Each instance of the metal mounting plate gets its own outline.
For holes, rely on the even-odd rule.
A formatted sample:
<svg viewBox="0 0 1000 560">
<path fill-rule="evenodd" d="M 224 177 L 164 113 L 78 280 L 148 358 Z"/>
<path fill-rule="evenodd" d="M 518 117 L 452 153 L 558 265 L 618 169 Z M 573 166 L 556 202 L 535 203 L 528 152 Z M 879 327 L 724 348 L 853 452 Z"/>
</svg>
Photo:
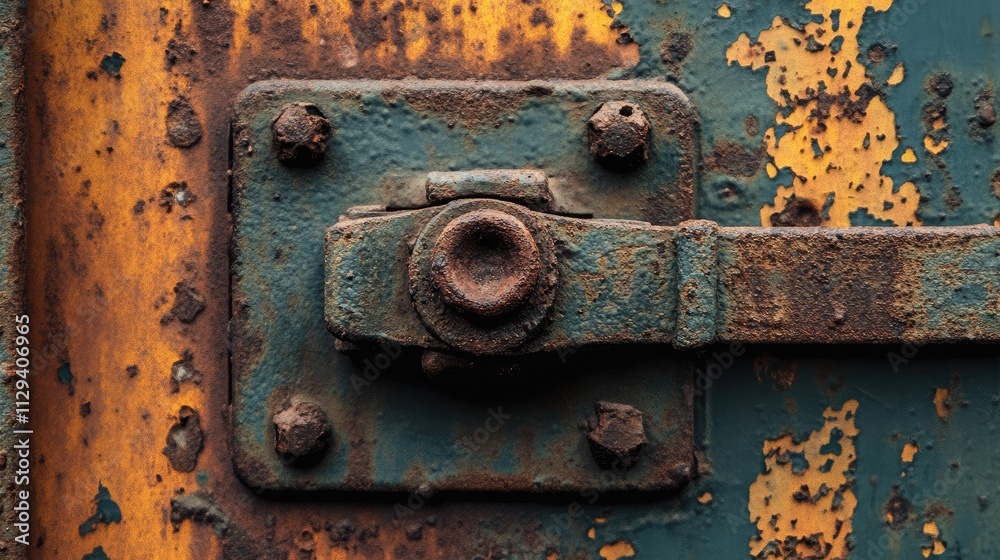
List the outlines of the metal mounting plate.
<svg viewBox="0 0 1000 560">
<path fill-rule="evenodd" d="M 254 84 L 238 99 L 234 124 L 232 359 L 232 417 L 236 471 L 249 485 L 265 490 L 574 492 L 672 489 L 687 480 L 693 467 L 691 365 L 666 350 L 591 351 L 541 359 L 519 379 L 477 383 L 481 390 L 450 391 L 435 385 L 420 372 L 418 356 L 390 348 L 339 352 L 324 325 L 323 233 L 350 207 L 368 205 L 419 206 L 428 171 L 501 168 L 538 168 L 549 175 L 556 205 L 563 213 L 673 225 L 692 217 L 697 117 L 693 107 L 676 87 L 659 81 L 513 82 L 317 82 L 279 81 Z M 639 104 L 652 125 L 649 162 L 629 175 L 606 170 L 593 161 L 587 147 L 587 120 L 604 101 L 625 99 Z M 583 425 L 598 400 L 627 403 L 643 411 L 648 445 L 637 466 L 622 474 L 600 470 L 589 453 Z M 313 102 L 333 124 L 325 160 L 313 168 L 290 168 L 277 162 L 270 122 L 284 104 L 297 101 Z M 285 464 L 275 452 L 274 415 L 284 404 L 305 400 L 320 404 L 330 419 L 334 434 L 330 449 L 318 464 L 306 469 Z M 409 313 L 409 300 L 383 303 Z"/>
</svg>

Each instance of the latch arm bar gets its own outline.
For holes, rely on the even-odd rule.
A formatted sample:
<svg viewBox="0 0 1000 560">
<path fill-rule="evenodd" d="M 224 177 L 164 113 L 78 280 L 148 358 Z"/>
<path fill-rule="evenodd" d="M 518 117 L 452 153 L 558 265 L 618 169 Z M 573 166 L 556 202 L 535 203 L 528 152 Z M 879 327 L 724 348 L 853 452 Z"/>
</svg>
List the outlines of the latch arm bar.
<svg viewBox="0 0 1000 560">
<path fill-rule="evenodd" d="M 532 212 L 554 243 L 558 275 L 553 301 L 544 321 L 519 346 L 486 353 L 527 353 L 603 344 L 668 344 L 688 349 L 716 342 L 775 343 L 931 343 L 1000 341 L 1000 229 L 986 226 L 943 228 L 727 228 L 705 221 L 684 222 L 680 227 L 653 226 L 639 222 L 577 219 Z M 441 350 L 450 347 L 427 326 L 411 302 L 411 244 L 442 206 L 344 222 L 329 228 L 326 244 L 326 313 L 329 329 L 340 338 L 357 342 L 386 342 Z"/>
</svg>

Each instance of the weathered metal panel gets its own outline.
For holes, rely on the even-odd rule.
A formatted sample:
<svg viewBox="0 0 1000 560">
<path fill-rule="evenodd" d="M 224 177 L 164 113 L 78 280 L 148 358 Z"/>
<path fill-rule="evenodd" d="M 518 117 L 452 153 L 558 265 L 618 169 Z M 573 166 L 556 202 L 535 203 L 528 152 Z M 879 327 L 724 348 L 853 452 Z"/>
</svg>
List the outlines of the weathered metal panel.
<svg viewBox="0 0 1000 560">
<path fill-rule="evenodd" d="M 996 190 L 996 124 L 986 126 L 997 79 L 997 4 L 991 0 L 879 2 L 738 0 L 722 3 L 638 0 L 620 5 L 559 0 L 402 3 L 181 1 L 148 2 L 36 0 L 30 4 L 29 95 L 30 215 L 29 298 L 39 345 L 36 427 L 51 435 L 35 443 L 46 474 L 35 479 L 39 521 L 31 553 L 36 557 L 78 559 L 100 548 L 109 558 L 601 558 L 738 558 L 759 550 L 758 531 L 771 541 L 852 543 L 851 558 L 910 558 L 945 546 L 940 558 L 997 557 L 997 362 L 992 349 L 938 349 L 907 346 L 873 349 L 712 348 L 695 377 L 701 477 L 679 495 L 643 503 L 591 502 L 592 493 L 561 503 L 498 503 L 388 495 L 380 502 L 276 500 L 258 497 L 233 475 L 227 429 L 228 207 L 229 123 L 236 95 L 251 82 L 270 78 L 671 78 L 700 108 L 705 158 L 696 216 L 728 226 L 761 226 L 765 219 L 785 225 L 842 223 L 844 207 L 824 214 L 828 191 L 851 200 L 851 180 L 812 181 L 812 177 L 881 176 L 873 214 L 848 211 L 849 225 L 869 224 L 876 218 L 936 225 L 991 223 L 1000 211 Z M 848 104 L 836 101 L 824 127 L 803 127 L 795 138 L 809 149 L 790 156 L 764 136 L 788 112 L 800 121 L 822 104 L 803 94 L 804 110 L 769 95 L 778 75 L 726 51 L 746 33 L 750 42 L 778 24 L 804 29 L 789 40 L 787 28 L 764 36 L 763 42 L 791 41 L 781 61 L 814 81 L 825 76 L 830 51 L 809 43 L 805 23 L 831 24 L 837 8 L 842 27 L 854 24 L 841 46 L 884 105 L 860 121 L 840 118 Z M 804 484 L 810 484 L 810 500 L 800 503 L 802 534 L 760 506 L 750 509 L 751 489 L 772 484 L 786 505 Z M 858 460 L 843 479 L 824 478 L 825 459 L 813 448 L 837 427 Z M 841 137 L 861 138 L 862 152 L 838 151 L 837 171 L 811 149 Z M 178 434 L 203 433 L 201 453 L 161 454 L 174 425 Z M 832 501 L 811 500 L 823 482 L 844 500 L 851 489 L 853 509 L 831 512 Z M 79 527 L 110 502 L 120 506 L 121 524 L 112 515 L 81 537 Z M 916 210 L 892 191 L 908 182 L 920 193 Z M 807 201 L 770 209 L 790 185 Z M 567 356 L 567 367 L 587 370 L 593 359 L 583 352 Z M 852 399 L 859 402 L 851 425 L 842 410 Z M 914 441 L 920 448 L 908 463 L 902 453 Z M 784 434 L 797 435 L 811 447 L 783 441 Z M 867 134 L 877 150 L 862 151 Z M 803 472 L 799 456 L 814 458 Z"/>
<path fill-rule="evenodd" d="M 19 325 L 24 335 L 29 327 L 23 317 L 24 263 L 23 258 L 24 225 L 23 204 L 25 153 L 24 76 L 25 4 L 19 0 L 4 0 L 0 5 L 0 369 L 3 373 L 4 390 L 0 392 L 0 483 L 3 489 L 0 500 L 0 554 L 5 558 L 26 558 L 28 547 L 15 541 L 20 534 L 22 541 L 30 537 L 24 529 L 32 521 L 26 506 L 30 491 L 27 479 L 32 473 L 22 455 L 30 452 L 29 446 L 19 445 L 25 438 L 30 439 L 27 409 L 31 390 L 26 367 L 17 367 L 18 347 L 30 348 L 24 339 L 18 340 Z"/>
<path fill-rule="evenodd" d="M 498 411 L 485 417 L 481 400 L 443 395 L 411 373 L 420 369 L 389 335 L 371 342 L 390 342 L 352 359 L 338 352 L 324 328 L 324 234 L 353 205 L 408 206 L 426 198 L 426 183 L 435 171 L 503 167 L 543 170 L 568 203 L 598 217 L 643 218 L 662 224 L 677 223 L 692 216 L 697 115 L 678 89 L 662 82 L 593 82 L 276 82 L 255 84 L 242 94 L 234 123 L 233 416 L 237 471 L 251 486 L 272 490 L 415 491 L 419 486 L 439 491 L 573 492 L 671 489 L 686 481 L 692 468 L 691 402 L 682 387 L 691 365 L 670 360 L 618 367 L 614 378 L 596 374 L 563 387 L 535 391 L 526 401 L 507 401 L 503 408 L 505 436 L 490 437 L 490 469 L 470 449 L 486 446 L 469 439 Z M 601 400 L 628 403 L 643 412 L 650 442 L 645 459 L 634 469 L 604 481 L 578 426 Z M 605 101 L 635 102 L 659 131 L 650 140 L 649 161 L 630 174 L 605 169 L 592 159 L 587 142 L 587 121 Z M 332 447 L 320 465 L 306 470 L 285 463 L 275 451 L 273 418 L 289 403 L 308 401 L 326 410 L 333 426 Z M 406 280 L 409 245 L 393 238 L 359 257 L 374 273 L 364 276 L 389 294 L 366 294 L 364 306 L 382 306 L 387 329 L 412 331 L 421 325 L 410 303 Z M 272 131 L 275 116 L 290 103 L 312 103 L 332 124 L 325 158 L 306 169 L 281 164 Z M 620 263 L 599 264 L 597 256 L 625 250 L 597 227 L 592 231 L 564 232 L 555 242 L 581 255 L 580 270 L 613 269 Z M 588 296 L 604 281 L 596 274 L 593 284 L 582 283 L 559 304 L 559 310 L 586 309 Z M 597 333 L 609 309 L 594 305 L 589 322 L 574 327 L 612 340 L 618 327 Z M 656 378 L 664 390 L 631 397 L 616 393 L 622 386 L 646 384 Z M 493 384 L 484 373 L 478 393 L 515 390 L 514 380 Z M 405 223 L 425 224 L 437 210 L 415 212 Z M 651 285 L 632 294 L 636 303 L 653 299 L 643 295 L 659 288 Z M 640 235 L 631 243 L 638 252 L 654 242 Z M 421 445 L 399 445 L 406 429 Z M 542 366 L 528 367 L 521 379 L 533 378 Z M 378 382 L 381 376 L 402 378 Z"/>
</svg>

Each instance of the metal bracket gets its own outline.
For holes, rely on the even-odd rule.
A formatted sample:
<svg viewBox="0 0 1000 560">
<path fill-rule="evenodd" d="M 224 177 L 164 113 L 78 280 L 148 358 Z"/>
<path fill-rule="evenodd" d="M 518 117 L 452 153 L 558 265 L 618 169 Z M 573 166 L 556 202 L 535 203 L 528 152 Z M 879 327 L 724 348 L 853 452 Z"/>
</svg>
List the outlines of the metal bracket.
<svg viewBox="0 0 1000 560">
<path fill-rule="evenodd" d="M 438 319 L 422 312 L 420 297 L 407 318 L 381 313 L 371 302 L 407 297 L 408 285 L 427 281 L 427 270 L 407 268 L 405 254 L 392 249 L 417 238 L 414 258 L 427 251 L 439 230 L 426 225 L 456 219 L 484 208 L 514 214 L 512 205 L 483 200 L 453 202 L 442 208 L 429 208 L 378 218 L 340 222 L 327 235 L 327 321 L 332 333 L 345 340 L 396 344 L 488 354 L 525 354 L 604 344 L 668 344 L 685 350 L 716 342 L 769 343 L 931 343 L 1000 341 L 1000 229 L 987 226 L 948 228 L 858 228 L 841 230 L 816 228 L 721 228 L 712 222 L 692 221 L 673 227 L 631 222 L 576 219 L 520 210 L 517 214 L 530 217 L 531 228 L 557 247 L 549 309 L 528 301 L 519 313 L 546 316 L 525 326 L 516 315 L 488 323 L 482 329 L 488 348 L 445 334 Z M 516 344 L 505 336 L 487 336 L 515 328 L 520 336 Z"/>
<path fill-rule="evenodd" d="M 499 356 L 474 364 L 476 375 L 448 376 L 462 356 L 412 351 L 379 336 L 360 336 L 358 346 L 337 341 L 324 327 L 324 235 L 341 215 L 350 236 L 386 219 L 400 236 L 355 249 L 374 252 L 337 270 L 335 291 L 344 303 L 368 301 L 351 313 L 398 321 L 392 332 L 428 334 L 410 300 L 409 268 L 413 251 L 402 240 L 418 242 L 398 220 L 433 219 L 451 204 L 513 214 L 528 228 L 555 219 L 635 220 L 673 226 L 693 217 L 699 123 L 693 105 L 676 87 L 662 81 L 596 81 L 466 82 L 420 81 L 266 82 L 252 85 L 237 102 L 233 144 L 232 419 L 236 471 L 251 486 L 266 491 L 409 491 L 600 492 L 669 490 L 687 482 L 694 473 L 692 379 L 693 363 L 664 348 L 633 348 L 627 361 L 598 350 L 518 358 L 516 365 Z M 521 247 L 529 263 L 538 250 L 538 278 L 557 284 L 552 271 L 563 248 L 546 245 L 538 228 Z M 442 308 L 432 289 L 423 313 L 441 312 L 452 327 L 452 343 L 474 350 L 476 340 L 461 341 L 465 318 Z M 374 300 L 341 281 L 353 276 L 402 288 L 392 299 Z M 504 312 L 508 303 L 457 290 L 447 296 L 486 313 Z M 524 297 L 555 309 L 554 290 L 524 290 L 527 280 L 504 291 L 514 302 Z M 543 328 L 551 313 L 525 312 L 520 323 L 527 330 Z M 515 223 L 488 213 L 480 221 L 502 232 Z M 462 277 L 443 275 L 441 280 L 461 289 Z M 463 230 L 452 228 L 451 239 L 460 247 Z M 433 289 L 435 262 L 417 260 L 430 271 Z M 488 342 L 489 329 L 480 329 L 478 343 Z M 506 336 L 516 344 L 520 336 L 513 328 Z M 439 375 L 429 379 L 421 369 L 434 369 Z M 526 170 L 476 172 L 477 168 Z"/>
</svg>

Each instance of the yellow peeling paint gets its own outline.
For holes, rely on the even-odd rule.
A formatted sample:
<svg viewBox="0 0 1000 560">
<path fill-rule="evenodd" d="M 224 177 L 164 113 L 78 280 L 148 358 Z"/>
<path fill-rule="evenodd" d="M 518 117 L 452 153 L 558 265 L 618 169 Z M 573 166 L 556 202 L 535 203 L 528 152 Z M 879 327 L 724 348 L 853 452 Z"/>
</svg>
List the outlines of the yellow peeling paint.
<svg viewBox="0 0 1000 560">
<path fill-rule="evenodd" d="M 546 560 L 559 560 L 559 557 L 558 552 L 553 551 L 553 552 L 548 553 L 547 557 L 546 555 Z"/>
<path fill-rule="evenodd" d="M 765 469 L 750 486 L 748 507 L 751 521 L 756 524 L 759 536 L 750 540 L 751 556 L 759 557 L 766 553 L 769 560 L 789 560 L 793 558 L 817 558 L 846 559 L 850 550 L 848 537 L 852 531 L 852 517 L 858 501 L 851 488 L 853 477 L 849 475 L 856 458 L 854 439 L 859 433 L 854 421 L 858 406 L 858 401 L 850 400 L 839 411 L 829 407 L 824 413 L 824 426 L 811 433 L 807 440 L 796 444 L 791 435 L 765 441 L 763 448 Z M 833 434 L 841 434 L 839 440 L 834 441 Z"/>
<path fill-rule="evenodd" d="M 706 491 L 697 498 L 698 502 L 702 504 L 705 504 L 709 503 L 713 500 L 713 496 L 711 492 Z"/>
<path fill-rule="evenodd" d="M 946 140 L 937 141 L 930 136 L 926 136 L 924 140 L 924 145 L 926 150 L 932 154 L 937 155 L 941 153 L 949 146 L 949 142 Z"/>
<path fill-rule="evenodd" d="M 772 163 L 768 162 L 766 166 L 766 171 L 769 178 L 773 179 L 778 175 L 778 170 L 776 166 Z"/>
<path fill-rule="evenodd" d="M 935 388 L 935 395 L 933 401 L 937 415 L 942 419 L 946 419 L 950 411 L 949 399 L 950 393 L 949 388 Z"/>
<path fill-rule="evenodd" d="M 756 42 L 744 33 L 727 49 L 727 61 L 756 70 L 767 68 L 767 94 L 790 114 L 786 116 L 780 112 L 776 114 L 775 125 L 764 134 L 767 149 L 777 169 L 790 168 L 795 176 L 791 184 L 779 186 L 773 203 L 762 207 L 761 220 L 764 226 L 772 226 L 772 215 L 783 211 L 791 198 L 809 201 L 817 211 L 829 205 L 821 220 L 825 226 L 850 227 L 850 214 L 862 208 L 875 218 L 899 225 L 920 225 L 916 215 L 919 201 L 917 187 L 909 181 L 896 188 L 893 179 L 881 174 L 883 163 L 890 160 L 898 145 L 895 115 L 877 95 L 864 104 L 859 93 L 872 83 L 860 61 L 858 35 L 866 10 L 886 11 L 894 0 L 811 0 L 805 7 L 813 14 L 822 17 L 821 21 L 808 23 L 801 31 L 790 27 L 780 15 L 775 17 L 770 28 L 760 33 Z M 821 90 L 832 95 L 847 93 L 847 102 L 819 98 Z M 839 10 L 839 27 L 835 30 L 831 14 Z M 834 38 L 842 42 L 838 52 L 833 53 Z M 828 107 L 830 116 L 817 117 Z"/>
<path fill-rule="evenodd" d="M 905 78 L 905 68 L 904 63 L 900 62 L 896 67 L 893 72 L 887 80 L 887 84 L 893 86 L 900 84 Z"/>
<path fill-rule="evenodd" d="M 595 522 L 598 524 L 603 524 L 607 522 L 607 518 L 605 517 L 599 517 L 595 519 Z"/>
<path fill-rule="evenodd" d="M 593 541 L 596 537 L 596 532 L 595 528 L 592 527 L 588 529 L 587 533 L 587 537 Z"/>
<path fill-rule="evenodd" d="M 403 5 L 395 0 L 376 0 L 362 3 L 351 0 L 332 0 L 318 4 L 302 26 L 302 39 L 322 52 L 324 47 L 346 67 L 356 66 L 362 56 L 399 64 L 401 55 L 415 66 L 428 60 L 457 61 L 481 69 L 518 57 L 519 46 L 544 44 L 552 46 L 550 57 L 563 58 L 571 54 L 573 44 L 615 45 L 624 29 L 615 29 L 610 25 L 624 6 L 616 0 L 609 6 L 600 0 L 547 0 L 528 6 L 520 0 L 479 0 L 469 4 L 435 1 Z M 274 47 L 255 36 L 248 22 L 254 13 L 252 3 L 246 0 L 230 3 L 239 5 L 232 41 L 233 50 L 264 55 Z M 610 56 L 620 57 L 614 65 L 633 66 L 638 63 L 638 44 L 619 45 Z M 372 35 L 392 33 L 393 38 L 371 46 Z"/>
<path fill-rule="evenodd" d="M 903 450 L 901 454 L 902 461 L 906 463 L 912 463 L 916 454 L 919 450 L 919 446 L 915 443 L 908 443 L 904 445 Z"/>
<path fill-rule="evenodd" d="M 922 547 L 922 553 L 925 558 L 930 557 L 932 554 L 936 556 L 944 553 L 947 547 L 943 541 L 939 539 L 940 535 L 940 531 L 935 522 L 931 521 L 924 524 L 923 530 L 924 534 L 931 537 L 931 544 Z"/>
<path fill-rule="evenodd" d="M 599 552 L 599 555 L 607 560 L 618 560 L 627 557 L 632 557 L 635 555 L 635 551 L 633 547 L 630 543 L 623 541 L 618 541 L 613 543 L 609 543 L 602 546 Z"/>
<path fill-rule="evenodd" d="M 724 3 L 718 8 L 717 12 L 720 17 L 727 19 L 731 17 L 732 13 L 730 8 L 728 4 Z"/>
<path fill-rule="evenodd" d="M 901 157 L 902 163 L 907 164 L 912 164 L 917 163 L 918 159 L 915 152 L 912 148 L 907 148 Z"/>
</svg>

